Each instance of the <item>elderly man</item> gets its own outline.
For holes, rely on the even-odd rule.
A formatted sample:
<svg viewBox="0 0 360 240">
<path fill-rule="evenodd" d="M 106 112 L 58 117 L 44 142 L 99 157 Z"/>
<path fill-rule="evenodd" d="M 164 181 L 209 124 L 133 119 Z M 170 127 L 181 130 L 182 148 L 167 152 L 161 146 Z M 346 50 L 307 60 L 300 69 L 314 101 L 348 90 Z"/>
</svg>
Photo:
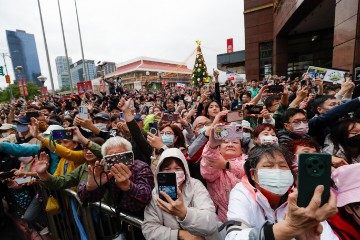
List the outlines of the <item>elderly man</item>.
<svg viewBox="0 0 360 240">
<path fill-rule="evenodd" d="M 78 191 L 80 199 L 84 202 L 93 202 L 98 201 L 103 197 L 106 202 L 111 202 L 118 207 L 120 211 L 127 212 L 142 218 L 144 209 L 151 199 L 151 192 L 154 185 L 154 178 L 149 165 L 139 160 L 135 160 L 131 166 L 127 166 L 122 163 L 115 163 L 108 171 L 104 172 L 103 167 L 96 161 L 94 169 L 90 165 L 88 168 L 89 174 L 87 182 L 81 184 Z M 102 155 L 105 156 L 116 154 L 121 154 L 127 152 L 132 152 L 132 147 L 130 142 L 121 137 L 114 137 L 107 140 L 102 146 Z M 106 188 L 108 191 L 104 192 Z"/>
</svg>

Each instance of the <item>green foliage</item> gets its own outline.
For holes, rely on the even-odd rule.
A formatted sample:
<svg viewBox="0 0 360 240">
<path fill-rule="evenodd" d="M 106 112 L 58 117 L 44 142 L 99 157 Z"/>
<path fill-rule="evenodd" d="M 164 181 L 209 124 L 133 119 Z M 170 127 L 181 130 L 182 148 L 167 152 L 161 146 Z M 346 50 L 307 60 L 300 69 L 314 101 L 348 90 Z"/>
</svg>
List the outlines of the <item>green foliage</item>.
<svg viewBox="0 0 360 240">
<path fill-rule="evenodd" d="M 30 82 L 26 84 L 28 93 L 29 93 L 29 96 L 26 96 L 26 99 L 33 99 L 35 95 L 36 96 L 37 96 L 41 95 L 40 91 L 40 87 L 35 84 Z M 0 88 L 0 102 L 10 102 L 10 95 L 9 86 L 5 88 Z M 17 99 L 20 97 L 20 93 L 19 86 L 15 84 L 11 84 L 11 86 L 14 98 Z"/>
</svg>

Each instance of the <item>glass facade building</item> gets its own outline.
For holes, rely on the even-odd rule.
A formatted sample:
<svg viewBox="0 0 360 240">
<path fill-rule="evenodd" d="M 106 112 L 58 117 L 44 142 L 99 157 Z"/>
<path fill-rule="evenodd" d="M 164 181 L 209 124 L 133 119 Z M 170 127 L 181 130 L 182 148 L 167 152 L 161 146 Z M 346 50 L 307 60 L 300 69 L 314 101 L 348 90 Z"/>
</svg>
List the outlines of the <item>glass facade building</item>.
<svg viewBox="0 0 360 240">
<path fill-rule="evenodd" d="M 83 61 L 81 60 L 78 61 L 70 65 L 70 70 L 73 84 L 75 87 L 77 83 L 85 81 L 84 78 L 83 65 Z M 96 78 L 96 68 L 94 60 L 85 60 L 85 65 L 87 73 L 87 78 L 89 78 L 85 80 L 91 80 Z"/>
<path fill-rule="evenodd" d="M 38 56 L 34 35 L 21 30 L 11 31 L 6 29 L 6 36 L 14 72 L 15 78 L 14 84 L 17 84 L 18 80 L 25 78 L 27 82 L 32 82 L 39 86 L 43 86 L 43 83 L 36 78 L 41 75 L 41 71 Z M 18 65 L 24 68 L 21 72 L 17 72 L 15 69 Z"/>
<path fill-rule="evenodd" d="M 58 84 L 60 89 L 66 89 L 70 88 L 70 80 L 68 72 L 68 67 L 66 59 L 66 56 L 57 56 L 55 60 L 56 63 L 57 73 Z M 69 56 L 68 60 L 70 65 L 72 64 L 72 60 Z"/>
</svg>

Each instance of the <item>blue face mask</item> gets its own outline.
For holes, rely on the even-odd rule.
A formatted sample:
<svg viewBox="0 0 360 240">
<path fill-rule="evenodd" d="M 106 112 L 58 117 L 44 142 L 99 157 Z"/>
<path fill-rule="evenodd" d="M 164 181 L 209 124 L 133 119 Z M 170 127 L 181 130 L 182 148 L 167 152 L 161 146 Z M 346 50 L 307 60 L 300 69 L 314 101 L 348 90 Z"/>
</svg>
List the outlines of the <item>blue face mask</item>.
<svg viewBox="0 0 360 240">
<path fill-rule="evenodd" d="M 173 144 L 174 140 L 174 135 L 168 135 L 164 134 L 163 136 L 162 134 L 162 140 L 164 145 L 169 146 Z"/>
</svg>

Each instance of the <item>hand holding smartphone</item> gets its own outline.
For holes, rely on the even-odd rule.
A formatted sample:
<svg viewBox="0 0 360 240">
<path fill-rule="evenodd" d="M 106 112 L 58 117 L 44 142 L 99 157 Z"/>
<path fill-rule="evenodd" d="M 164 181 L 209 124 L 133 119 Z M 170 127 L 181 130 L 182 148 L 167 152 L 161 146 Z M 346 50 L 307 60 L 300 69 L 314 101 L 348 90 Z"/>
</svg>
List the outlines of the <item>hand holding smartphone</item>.
<svg viewBox="0 0 360 240">
<path fill-rule="evenodd" d="M 71 140 L 73 139 L 73 135 L 72 131 L 60 130 L 53 130 L 51 131 L 52 139 L 53 140 L 63 140 L 63 139 L 67 140 Z"/>
<path fill-rule="evenodd" d="M 319 185 L 324 185 L 324 191 L 321 198 L 321 206 L 328 202 L 330 195 L 331 171 L 331 155 L 327 154 L 317 153 L 302 153 L 299 155 L 298 178 L 298 196 L 297 205 L 300 207 L 307 207 L 309 204 L 314 194 L 315 188 Z"/>
</svg>

